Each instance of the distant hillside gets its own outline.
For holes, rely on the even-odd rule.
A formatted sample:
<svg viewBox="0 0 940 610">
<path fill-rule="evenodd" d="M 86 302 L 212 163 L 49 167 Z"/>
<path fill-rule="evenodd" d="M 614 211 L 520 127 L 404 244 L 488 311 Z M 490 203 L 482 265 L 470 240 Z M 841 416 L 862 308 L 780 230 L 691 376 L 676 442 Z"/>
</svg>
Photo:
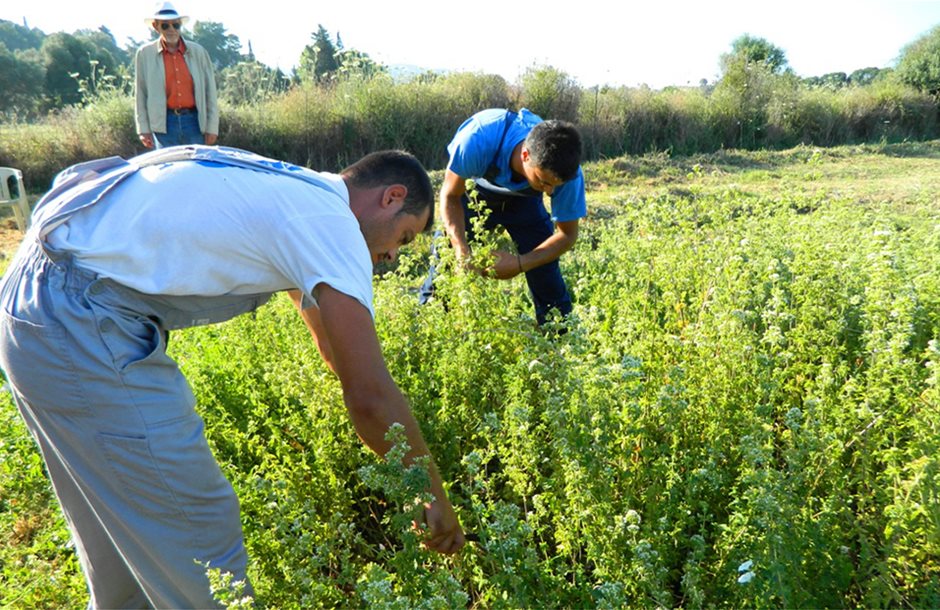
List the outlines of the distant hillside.
<svg viewBox="0 0 940 610">
<path fill-rule="evenodd" d="M 432 69 L 410 64 L 396 64 L 387 66 L 389 74 L 398 82 L 408 82 L 420 75 L 428 73 L 433 73 L 441 75 L 445 74 L 449 71 L 442 69 Z"/>
</svg>

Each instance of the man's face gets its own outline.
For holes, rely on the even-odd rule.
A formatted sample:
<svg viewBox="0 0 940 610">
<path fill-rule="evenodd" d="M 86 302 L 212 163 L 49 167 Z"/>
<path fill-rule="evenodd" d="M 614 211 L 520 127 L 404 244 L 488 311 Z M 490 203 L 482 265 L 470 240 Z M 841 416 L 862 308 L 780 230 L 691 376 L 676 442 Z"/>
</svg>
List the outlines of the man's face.
<svg viewBox="0 0 940 610">
<path fill-rule="evenodd" d="M 170 45 L 174 45 L 178 43 L 180 39 L 180 34 L 182 26 L 181 22 L 178 18 L 177 20 L 156 20 L 153 22 L 153 26 L 163 40 Z"/>
<path fill-rule="evenodd" d="M 552 172 L 537 166 L 533 162 L 525 146 L 522 150 L 523 166 L 523 172 L 526 179 L 532 188 L 547 195 L 551 195 L 555 188 L 565 183 Z"/>
<path fill-rule="evenodd" d="M 394 204 L 367 219 L 360 220 L 360 226 L 372 256 L 374 266 L 383 262 L 394 262 L 400 248 L 414 240 L 416 236 L 422 232 L 428 221 L 430 213 L 430 209 L 425 210 L 423 214 L 419 216 L 406 213 L 399 214 L 396 212 L 402 208 L 401 204 Z"/>
</svg>

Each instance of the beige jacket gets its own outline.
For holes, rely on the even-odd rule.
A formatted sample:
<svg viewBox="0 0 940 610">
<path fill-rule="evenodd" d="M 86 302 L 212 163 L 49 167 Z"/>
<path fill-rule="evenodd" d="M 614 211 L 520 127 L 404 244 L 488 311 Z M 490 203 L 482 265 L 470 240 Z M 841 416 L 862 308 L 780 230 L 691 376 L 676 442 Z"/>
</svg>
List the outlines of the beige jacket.
<svg viewBox="0 0 940 610">
<path fill-rule="evenodd" d="M 135 119 L 138 134 L 166 133 L 166 107 L 165 70 L 159 39 L 138 48 L 135 58 L 135 92 L 136 104 Z M 206 50 L 195 42 L 185 41 L 186 49 L 184 58 L 193 80 L 196 105 L 200 130 L 203 133 L 219 134 L 219 110 L 213 64 Z"/>
</svg>

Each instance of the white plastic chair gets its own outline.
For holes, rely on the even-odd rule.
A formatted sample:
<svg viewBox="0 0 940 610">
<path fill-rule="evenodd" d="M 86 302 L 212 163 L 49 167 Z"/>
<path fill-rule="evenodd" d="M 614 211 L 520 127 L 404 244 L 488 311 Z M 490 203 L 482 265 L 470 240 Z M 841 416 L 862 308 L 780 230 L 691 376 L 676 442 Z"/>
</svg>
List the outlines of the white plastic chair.
<svg viewBox="0 0 940 610">
<path fill-rule="evenodd" d="M 21 170 L 7 167 L 0 167 L 0 206 L 12 206 L 15 220 L 19 229 L 25 232 L 29 224 L 31 212 L 25 189 Z M 15 183 L 15 195 L 10 187 L 10 183 Z"/>
</svg>

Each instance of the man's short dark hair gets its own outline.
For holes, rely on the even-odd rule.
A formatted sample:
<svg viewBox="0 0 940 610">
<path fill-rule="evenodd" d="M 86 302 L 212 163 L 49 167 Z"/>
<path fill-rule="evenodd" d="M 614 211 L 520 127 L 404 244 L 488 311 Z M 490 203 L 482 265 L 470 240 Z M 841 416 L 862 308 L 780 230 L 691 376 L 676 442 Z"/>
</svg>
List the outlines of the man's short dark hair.
<svg viewBox="0 0 940 610">
<path fill-rule="evenodd" d="M 579 131 L 573 124 L 558 120 L 546 120 L 534 126 L 524 141 L 533 164 L 537 167 L 550 171 L 566 183 L 576 177 L 580 164 L 582 152 L 582 143 Z"/>
<path fill-rule="evenodd" d="M 407 213 L 417 217 L 429 211 L 429 218 L 423 230 L 428 231 L 434 224 L 434 196 L 429 176 L 421 163 L 410 153 L 400 150 L 386 150 L 370 153 L 341 171 L 341 175 L 352 185 L 358 188 L 371 188 L 396 184 L 403 184 L 407 189 L 404 205 L 399 214 Z"/>
</svg>

